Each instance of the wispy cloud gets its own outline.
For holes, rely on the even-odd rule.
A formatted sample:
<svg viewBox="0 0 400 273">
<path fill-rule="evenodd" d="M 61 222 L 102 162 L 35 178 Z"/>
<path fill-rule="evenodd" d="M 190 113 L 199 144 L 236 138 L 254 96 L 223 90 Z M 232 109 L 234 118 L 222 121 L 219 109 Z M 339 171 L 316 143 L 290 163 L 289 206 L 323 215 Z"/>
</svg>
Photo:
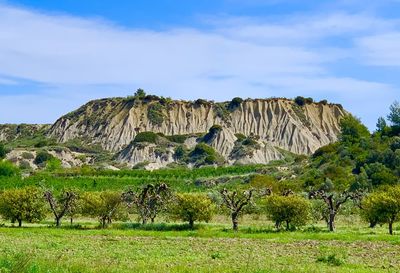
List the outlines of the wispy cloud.
<svg viewBox="0 0 400 273">
<path fill-rule="evenodd" d="M 0 85 L 7 84 L 7 79 L 25 79 L 43 84 L 45 92 L 39 94 L 16 98 L 9 94 L 5 96 L 0 89 L 0 99 L 8 103 L 7 108 L 0 109 L 0 121 L 50 122 L 60 115 L 88 99 L 97 97 L 123 95 L 138 87 L 152 90 L 161 95 L 189 99 L 201 97 L 219 100 L 228 99 L 234 96 L 255 97 L 308 95 L 321 99 L 325 98 L 343 103 L 350 111 L 355 109 L 357 116 L 366 117 L 369 125 L 375 123 L 368 114 L 369 108 L 364 105 L 379 100 L 387 106 L 396 95 L 396 88 L 390 84 L 369 79 L 337 76 L 331 69 L 332 64 L 338 65 L 344 59 L 371 65 L 387 65 L 400 62 L 400 55 L 396 55 L 393 44 L 399 44 L 400 40 L 396 34 L 397 22 L 365 14 L 350 14 L 343 12 L 286 18 L 273 22 L 257 18 L 228 18 L 211 22 L 209 29 L 174 28 L 164 31 L 129 29 L 101 20 L 80 18 L 63 15 L 52 15 L 0 4 L 0 76 Z M 363 107 L 357 107 L 358 97 L 363 97 Z M 33 116 L 33 108 L 39 107 Z"/>
</svg>

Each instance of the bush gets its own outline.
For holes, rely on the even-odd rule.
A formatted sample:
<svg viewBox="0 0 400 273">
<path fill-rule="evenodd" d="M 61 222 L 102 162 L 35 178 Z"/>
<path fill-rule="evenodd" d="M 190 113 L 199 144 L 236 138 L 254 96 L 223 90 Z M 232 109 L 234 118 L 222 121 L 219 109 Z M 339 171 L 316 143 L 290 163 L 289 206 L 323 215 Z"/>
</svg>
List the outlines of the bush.
<svg viewBox="0 0 400 273">
<path fill-rule="evenodd" d="M 228 106 L 228 108 L 230 111 L 234 111 L 235 110 L 239 107 L 240 107 L 240 106 L 243 101 L 243 99 L 239 97 L 236 97 L 232 99 Z"/>
<path fill-rule="evenodd" d="M 21 155 L 23 159 L 30 160 L 35 158 L 35 157 L 32 153 L 28 152 L 23 152 Z"/>
<path fill-rule="evenodd" d="M 186 141 L 187 137 L 186 135 L 173 135 L 169 136 L 165 136 L 169 141 L 177 143 L 182 144 Z"/>
<path fill-rule="evenodd" d="M 143 142 L 154 143 L 154 144 L 157 143 L 158 137 L 158 135 L 156 133 L 152 132 L 139 132 L 135 137 L 134 142 L 137 143 Z"/>
<path fill-rule="evenodd" d="M 185 194 L 180 194 L 177 196 L 176 201 L 173 205 L 171 212 L 173 218 L 188 222 L 190 227 L 193 228 L 196 221 L 203 221 L 207 222 L 210 221 L 215 211 L 215 207 L 211 199 L 203 194 L 199 194 L 187 193 Z"/>
<path fill-rule="evenodd" d="M 6 149 L 3 143 L 0 143 L 0 159 L 3 159 L 6 155 L 7 151 L 6 153 Z"/>
<path fill-rule="evenodd" d="M 52 155 L 45 151 L 41 151 L 39 152 L 38 152 L 34 161 L 34 162 L 36 165 L 40 165 L 54 158 Z"/>
<path fill-rule="evenodd" d="M 163 110 L 165 109 L 161 104 L 155 103 L 150 105 L 149 105 L 148 109 L 147 116 L 151 123 L 155 125 L 161 125 L 164 121 L 164 115 Z"/>
<path fill-rule="evenodd" d="M 222 131 L 222 127 L 219 125 L 213 125 L 209 130 L 209 132 L 204 136 L 202 140 L 205 142 L 209 142 L 213 140 L 213 139 L 218 133 Z"/>
<path fill-rule="evenodd" d="M 43 194 L 38 188 L 32 187 L 25 187 L 27 188 L 7 190 L 3 192 L 0 197 L 0 213 L 4 218 L 10 220 L 13 224 L 16 220 L 19 226 L 22 227 L 22 221 L 26 221 L 31 222 L 39 221 L 45 218 L 46 214 L 45 205 L 43 198 Z"/>
<path fill-rule="evenodd" d="M 306 103 L 305 98 L 301 96 L 297 96 L 294 100 L 295 103 L 300 106 L 304 106 Z"/>
<path fill-rule="evenodd" d="M 206 100 L 202 99 L 197 99 L 194 103 L 195 106 L 198 107 L 203 106 L 201 105 L 205 106 L 209 104 L 210 103 Z"/>
<path fill-rule="evenodd" d="M 50 171 L 54 171 L 58 170 L 62 168 L 62 163 L 60 159 L 52 157 L 54 158 L 49 159 L 46 164 L 46 170 Z"/>
<path fill-rule="evenodd" d="M 192 163 L 196 163 L 196 165 L 209 164 L 222 164 L 224 160 L 212 147 L 204 143 L 199 143 L 189 155 L 191 164 Z"/>
<path fill-rule="evenodd" d="M 292 195 L 288 196 L 275 196 L 267 197 L 266 204 L 266 208 L 267 214 L 271 220 L 272 220 L 276 223 L 276 227 L 280 229 L 281 223 L 286 222 L 286 231 L 306 224 L 309 218 L 310 208 L 310 203 L 307 199 L 300 197 Z"/>
<path fill-rule="evenodd" d="M 145 91 L 143 89 L 139 88 L 139 90 L 138 88 L 134 95 L 134 98 L 141 99 L 143 99 L 146 95 Z"/>
<path fill-rule="evenodd" d="M 15 176 L 19 174 L 19 169 L 9 161 L 0 161 L 0 177 L 10 177 Z"/>
</svg>

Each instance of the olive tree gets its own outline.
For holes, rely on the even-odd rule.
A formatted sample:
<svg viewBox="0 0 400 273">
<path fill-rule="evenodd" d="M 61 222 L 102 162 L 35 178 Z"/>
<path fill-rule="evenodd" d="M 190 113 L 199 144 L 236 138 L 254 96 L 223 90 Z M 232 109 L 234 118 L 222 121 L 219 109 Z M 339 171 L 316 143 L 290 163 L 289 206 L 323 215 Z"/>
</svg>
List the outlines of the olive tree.
<svg viewBox="0 0 400 273">
<path fill-rule="evenodd" d="M 43 198 L 43 193 L 38 188 L 34 187 L 26 187 L 19 189 L 12 189 L 4 191 L 0 196 L 0 213 L 4 218 L 9 220 L 13 223 L 18 222 L 18 226 L 21 227 L 23 221 L 31 222 L 40 221 L 45 217 L 46 213 L 45 204 Z"/>
<path fill-rule="evenodd" d="M 391 187 L 384 191 L 376 192 L 372 193 L 365 198 L 362 203 L 362 208 L 361 214 L 363 218 L 371 222 L 382 224 L 388 224 L 389 228 L 389 234 L 393 235 L 393 224 L 400 220 L 400 186 L 394 186 L 396 187 Z"/>
<path fill-rule="evenodd" d="M 61 219 L 69 212 L 73 210 L 76 203 L 77 195 L 75 192 L 71 191 L 62 191 L 58 196 L 54 196 L 53 192 L 49 190 L 45 191 L 44 196 L 49 205 L 50 209 L 55 217 L 55 221 L 56 227 L 60 227 L 61 225 Z"/>
<path fill-rule="evenodd" d="M 293 195 L 283 196 L 274 195 L 267 198 L 265 205 L 267 216 L 276 223 L 275 225 L 278 230 L 283 222 L 287 223 L 286 224 L 286 230 L 290 230 L 291 228 L 300 226 L 305 225 L 309 218 L 310 210 L 310 203 L 307 199 L 297 196 Z"/>
<path fill-rule="evenodd" d="M 341 206 L 347 202 L 347 201 L 352 200 L 355 202 L 360 199 L 361 199 L 363 195 L 362 192 L 354 191 L 355 192 L 344 191 L 340 193 L 332 192 L 326 192 L 322 190 L 313 191 L 309 192 L 309 199 L 319 199 L 323 200 L 327 209 L 326 211 L 330 215 L 326 217 L 328 225 L 329 231 L 335 231 L 335 223 L 336 217 L 340 210 Z"/>
<path fill-rule="evenodd" d="M 241 191 L 234 191 L 230 192 L 226 189 L 224 189 L 220 191 L 223 201 L 223 205 L 230 211 L 233 229 L 234 231 L 238 231 L 238 227 L 239 217 L 245 207 L 250 204 L 251 201 L 253 196 L 254 190 L 252 189 L 245 191 L 239 192 Z"/>
<path fill-rule="evenodd" d="M 171 192 L 165 183 L 154 185 L 150 184 L 144 187 L 136 192 L 130 190 L 122 194 L 123 199 L 128 205 L 129 208 L 134 204 L 140 217 L 142 221 L 142 224 L 146 224 L 149 218 L 153 224 L 157 215 L 166 208 L 168 202 L 171 198 Z"/>
<path fill-rule="evenodd" d="M 186 193 L 184 194 L 178 194 L 174 203 L 171 210 L 171 214 L 175 219 L 179 219 L 183 221 L 188 221 L 190 228 L 194 228 L 194 221 L 203 221 L 207 222 L 211 220 L 215 210 L 215 206 L 212 201 L 209 197 L 203 194 L 193 193 Z"/>
<path fill-rule="evenodd" d="M 98 217 L 98 218 L 103 229 L 110 223 L 114 220 L 124 219 L 127 217 L 127 213 L 123 204 L 121 195 L 119 192 L 107 191 L 101 192 L 87 192 L 81 195 L 82 205 L 82 214 L 87 216 Z"/>
</svg>

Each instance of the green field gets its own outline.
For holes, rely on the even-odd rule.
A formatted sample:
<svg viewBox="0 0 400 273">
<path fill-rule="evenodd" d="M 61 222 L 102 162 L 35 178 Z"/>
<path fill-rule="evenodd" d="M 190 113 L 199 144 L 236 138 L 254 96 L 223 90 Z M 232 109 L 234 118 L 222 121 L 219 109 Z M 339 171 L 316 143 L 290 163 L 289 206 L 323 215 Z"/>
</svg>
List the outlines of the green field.
<svg viewBox="0 0 400 273">
<path fill-rule="evenodd" d="M 400 272 L 400 235 L 389 236 L 385 226 L 373 229 L 367 228 L 365 223 L 349 224 L 353 219 L 341 219 L 336 233 L 326 232 L 323 225 L 305 227 L 302 231 L 288 232 L 274 232 L 271 223 L 264 219 L 254 219 L 247 217 L 241 221 L 251 226 L 243 225 L 240 231 L 236 233 L 230 230 L 229 220 L 223 216 L 219 216 L 211 223 L 198 225 L 195 230 L 188 230 L 185 225 L 170 223 L 141 226 L 134 223 L 116 223 L 104 230 L 96 229 L 97 223 L 86 219 L 81 219 L 77 228 L 69 228 L 67 223 L 62 229 L 50 228 L 50 220 L 35 224 L 28 225 L 24 228 L 12 228 L 7 222 L 0 230 L 0 272 Z"/>
</svg>

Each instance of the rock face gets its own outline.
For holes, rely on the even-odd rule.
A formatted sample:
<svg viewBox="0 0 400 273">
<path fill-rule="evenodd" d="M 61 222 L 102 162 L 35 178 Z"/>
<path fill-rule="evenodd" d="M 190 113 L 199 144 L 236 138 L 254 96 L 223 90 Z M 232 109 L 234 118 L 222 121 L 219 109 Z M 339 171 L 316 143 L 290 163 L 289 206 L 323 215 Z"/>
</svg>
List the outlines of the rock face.
<svg viewBox="0 0 400 273">
<path fill-rule="evenodd" d="M 62 117 L 49 129 L 48 135 L 55 138 L 60 142 L 64 142 L 74 139 L 80 139 L 90 144 L 100 144 L 104 149 L 118 154 L 117 160 L 133 165 L 147 161 L 155 167 L 162 167 L 174 161 L 174 146 L 168 147 L 161 153 L 157 150 L 157 144 L 130 145 L 139 132 L 154 132 L 167 136 L 205 134 L 214 125 L 219 125 L 222 129 L 206 143 L 212 147 L 230 163 L 266 163 L 271 160 L 283 158 L 278 148 L 297 154 L 310 154 L 320 147 L 337 140 L 340 119 L 348 113 L 340 105 L 323 103 L 309 103 L 302 106 L 297 105 L 294 101 L 286 99 L 248 99 L 232 105 L 233 102 L 217 103 L 200 100 L 195 102 L 179 101 L 170 101 L 149 96 L 150 98 L 139 99 L 131 98 L 116 98 L 91 101 L 77 110 Z M 247 148 L 245 153 L 237 153 L 238 139 L 239 135 L 246 137 L 252 136 L 255 140 L 252 150 Z M 189 137 L 184 141 L 187 148 L 193 148 L 201 138 Z"/>
</svg>

